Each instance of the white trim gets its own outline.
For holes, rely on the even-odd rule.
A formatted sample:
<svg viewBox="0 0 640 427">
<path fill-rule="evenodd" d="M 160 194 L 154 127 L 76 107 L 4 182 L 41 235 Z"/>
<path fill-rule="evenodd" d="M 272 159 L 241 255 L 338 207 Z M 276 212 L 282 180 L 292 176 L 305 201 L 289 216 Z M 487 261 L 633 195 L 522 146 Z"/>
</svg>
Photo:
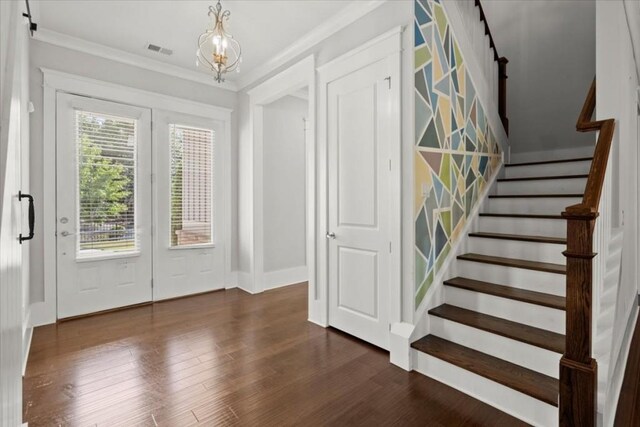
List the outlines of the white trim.
<svg viewBox="0 0 640 427">
<path fill-rule="evenodd" d="M 144 69 L 218 88 L 235 92 L 237 88 L 236 84 L 230 80 L 223 83 L 217 83 L 212 76 L 205 73 L 185 68 L 140 55 L 128 52 L 78 38 L 39 27 L 32 37 L 36 40 L 57 46 L 81 52 Z"/>
<path fill-rule="evenodd" d="M 341 56 L 318 68 L 319 78 L 318 138 L 318 174 L 318 233 L 323 236 L 327 232 L 328 218 L 328 189 L 327 185 L 328 171 L 327 116 L 327 87 L 330 82 L 378 61 L 387 60 L 392 71 L 397 77 L 391 81 L 392 122 L 389 129 L 393 140 L 390 142 L 391 172 L 389 206 L 390 236 L 392 251 L 390 255 L 389 278 L 389 325 L 402 322 L 402 174 L 403 170 L 402 159 L 402 126 L 401 122 L 402 96 L 402 43 L 403 25 L 384 33 L 361 46 Z M 317 253 L 317 287 L 310 287 L 309 319 L 320 325 L 327 326 L 329 321 L 328 245 L 326 239 L 322 238 L 318 240 Z"/>
<path fill-rule="evenodd" d="M 621 347 L 617 360 L 610 360 L 610 372 L 614 372 L 609 380 L 609 386 L 605 393 L 612 393 L 611 401 L 605 396 L 605 404 L 610 403 L 604 409 L 605 422 L 613 422 L 617 408 L 624 379 L 632 342 L 635 334 L 635 330 L 640 312 L 638 307 L 637 300 L 634 299 L 630 309 Z"/>
<path fill-rule="evenodd" d="M 251 71 L 239 76 L 237 82 L 238 90 L 242 90 L 295 58 L 337 32 L 347 27 L 367 14 L 384 4 L 388 0 L 363 0 L 353 2 L 336 15 L 327 20 L 322 24 L 316 27 L 265 63 Z"/>
<path fill-rule="evenodd" d="M 390 344 L 389 348 L 390 352 L 390 362 L 395 365 L 407 371 L 411 371 L 413 367 L 411 352 L 411 339 L 415 326 L 409 323 L 399 322 L 401 323 L 392 323 L 390 331 Z"/>
<path fill-rule="evenodd" d="M 238 271 L 231 271 L 227 279 L 227 281 L 225 285 L 225 289 L 230 289 L 237 288 L 238 286 Z"/>
<path fill-rule="evenodd" d="M 300 283 L 308 281 L 309 271 L 307 265 L 269 272 L 264 272 L 264 289 L 267 290 Z"/>
<path fill-rule="evenodd" d="M 264 253 L 264 234 L 263 165 L 263 106 L 295 91 L 307 87 L 309 92 L 308 110 L 306 150 L 307 198 L 307 249 L 308 269 L 307 276 L 309 284 L 310 305 L 315 283 L 316 236 L 315 217 L 316 208 L 315 173 L 315 154 L 316 150 L 315 137 L 315 57 L 311 55 L 249 91 L 249 135 L 246 153 L 246 162 L 240 161 L 240 176 L 247 177 L 244 183 L 239 183 L 239 192 L 244 194 L 251 207 L 246 219 L 247 224 L 241 225 L 248 230 L 248 241 L 239 243 L 247 245 L 246 252 L 249 257 L 249 272 L 239 275 L 238 286 L 250 293 L 259 293 L 265 290 Z"/>
<path fill-rule="evenodd" d="M 385 52 L 379 52 L 374 57 L 378 59 L 383 59 L 391 53 L 402 51 L 401 38 L 399 42 L 400 46 L 399 50 L 395 44 L 396 38 L 392 39 L 393 36 L 399 36 L 404 30 L 405 26 L 397 26 L 368 41 L 346 53 L 333 59 L 317 68 L 318 72 L 325 75 L 327 79 L 331 80 L 350 72 L 349 70 L 357 69 L 370 64 L 371 53 L 373 49 L 381 49 Z M 386 41 L 390 43 L 381 44 Z"/>
<path fill-rule="evenodd" d="M 31 324 L 31 307 L 27 307 L 28 312 L 25 317 L 24 324 L 24 328 L 22 340 L 22 376 L 24 377 L 26 370 L 32 339 L 33 333 L 33 327 L 29 324 Z"/>
<path fill-rule="evenodd" d="M 231 125 L 231 109 L 206 104 L 170 96 L 48 69 L 42 68 L 43 76 L 43 194 L 44 288 L 44 301 L 32 304 L 31 309 L 31 322 L 33 326 L 55 323 L 57 317 L 56 284 L 57 271 L 56 254 L 56 132 L 56 93 L 62 92 L 102 99 L 154 109 L 158 109 L 214 119 L 224 122 L 225 133 L 223 146 L 227 148 L 223 154 L 226 163 L 230 165 Z M 226 208 L 224 221 L 225 257 L 225 284 L 229 281 L 231 261 L 230 246 L 231 214 L 230 191 L 225 191 L 223 203 Z M 230 189 L 231 175 L 231 168 L 226 169 L 224 176 L 223 188 Z"/>
</svg>

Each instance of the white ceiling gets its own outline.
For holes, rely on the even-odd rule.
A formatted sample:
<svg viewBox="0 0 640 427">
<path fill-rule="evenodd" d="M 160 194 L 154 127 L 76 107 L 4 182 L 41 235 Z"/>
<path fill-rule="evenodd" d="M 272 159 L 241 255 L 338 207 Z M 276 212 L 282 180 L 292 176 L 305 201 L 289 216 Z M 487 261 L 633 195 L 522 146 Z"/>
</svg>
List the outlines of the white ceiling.
<svg viewBox="0 0 640 427">
<path fill-rule="evenodd" d="M 196 65 L 195 53 L 199 34 L 205 30 L 209 22 L 207 14 L 209 5 L 215 5 L 216 0 L 206 1 L 104 0 L 34 0 L 38 11 L 37 22 L 41 28 L 193 70 L 207 71 Z M 243 61 L 240 68 L 241 75 L 259 67 L 315 28 L 337 16 L 355 0 L 222 0 L 223 9 L 229 9 L 231 13 L 228 30 L 241 44 L 243 51 Z M 148 42 L 173 50 L 173 55 L 167 56 L 146 50 Z M 229 75 L 228 80 L 235 80 L 239 75 Z"/>
</svg>

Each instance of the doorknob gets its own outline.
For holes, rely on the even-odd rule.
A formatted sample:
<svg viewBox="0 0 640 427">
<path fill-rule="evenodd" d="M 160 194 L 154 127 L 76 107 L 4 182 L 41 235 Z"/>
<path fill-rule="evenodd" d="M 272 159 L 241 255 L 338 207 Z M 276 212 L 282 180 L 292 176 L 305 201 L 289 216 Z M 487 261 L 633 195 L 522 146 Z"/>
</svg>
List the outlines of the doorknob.
<svg viewBox="0 0 640 427">
<path fill-rule="evenodd" d="M 62 237 L 66 237 L 70 235 L 71 234 L 67 231 L 62 231 L 61 234 Z"/>
<path fill-rule="evenodd" d="M 331 232 L 329 232 L 326 234 L 326 238 L 329 239 L 335 239 L 336 237 L 335 233 Z"/>
</svg>

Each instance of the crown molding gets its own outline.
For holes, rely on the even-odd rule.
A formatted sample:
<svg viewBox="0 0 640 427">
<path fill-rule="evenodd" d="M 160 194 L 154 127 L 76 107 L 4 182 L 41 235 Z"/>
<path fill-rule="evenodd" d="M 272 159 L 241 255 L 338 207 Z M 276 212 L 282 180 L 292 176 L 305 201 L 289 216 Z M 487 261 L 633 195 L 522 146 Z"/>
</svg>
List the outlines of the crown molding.
<svg viewBox="0 0 640 427">
<path fill-rule="evenodd" d="M 313 29 L 276 55 L 260 67 L 240 75 L 237 81 L 238 90 L 242 90 L 272 72 L 279 67 L 290 61 L 335 33 L 346 27 L 390 0 L 364 0 L 353 2 L 342 11 Z"/>
<path fill-rule="evenodd" d="M 39 28 L 34 34 L 33 39 L 43 42 L 107 59 L 171 76 L 230 91 L 238 91 L 237 86 L 235 82 L 229 81 L 220 84 L 214 81 L 212 76 L 203 73 L 153 59 L 96 43 L 53 31 L 43 28 Z"/>
</svg>

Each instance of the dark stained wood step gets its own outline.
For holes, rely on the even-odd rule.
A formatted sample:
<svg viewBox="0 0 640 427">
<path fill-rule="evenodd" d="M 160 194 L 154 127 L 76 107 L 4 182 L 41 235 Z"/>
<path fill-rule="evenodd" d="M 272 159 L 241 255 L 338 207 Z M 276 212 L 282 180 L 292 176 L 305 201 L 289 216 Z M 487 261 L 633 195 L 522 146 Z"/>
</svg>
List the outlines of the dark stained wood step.
<svg viewBox="0 0 640 427">
<path fill-rule="evenodd" d="M 564 297 L 538 292 L 476 280 L 460 277 L 457 277 L 444 281 L 444 285 L 495 296 L 542 306 L 560 310 L 566 310 L 566 301 Z"/>
<path fill-rule="evenodd" d="M 552 164 L 572 162 L 591 161 L 593 160 L 593 157 L 585 157 L 583 158 L 565 159 L 545 161 L 531 162 L 518 163 L 506 164 L 503 166 L 508 167 L 529 166 L 533 165 L 537 165 Z"/>
<path fill-rule="evenodd" d="M 561 334 L 519 323 L 501 318 L 488 315 L 447 304 L 443 304 L 433 309 L 429 310 L 428 314 L 491 333 L 528 344 L 561 354 L 564 353 L 565 345 L 565 336 Z"/>
<path fill-rule="evenodd" d="M 508 195 L 489 195 L 489 198 L 582 198 L 584 194 L 510 194 Z"/>
<path fill-rule="evenodd" d="M 556 379 L 512 363 L 454 343 L 432 335 L 428 335 L 411 344 L 417 350 L 469 371 L 500 384 L 518 391 L 541 401 L 557 407 L 558 403 L 559 383 Z"/>
<path fill-rule="evenodd" d="M 566 267 L 565 265 L 524 260 L 520 259 L 500 257 L 486 255 L 473 253 L 468 253 L 466 254 L 460 255 L 456 258 L 463 260 L 504 266 L 518 268 L 561 274 L 566 274 Z"/>
<path fill-rule="evenodd" d="M 556 215 L 534 214 L 521 214 L 499 213 L 480 213 L 479 216 L 484 217 L 495 217 L 516 218 L 520 218 L 543 219 L 549 219 L 566 220 L 560 215 Z"/>
<path fill-rule="evenodd" d="M 511 234 L 495 233 L 485 232 L 473 232 L 468 234 L 471 237 L 495 239 L 521 241 L 539 243 L 546 243 L 566 245 L 568 239 L 564 238 L 541 236 L 521 235 Z"/>
<path fill-rule="evenodd" d="M 588 178 L 589 174 L 580 174 L 578 175 L 566 175 L 546 176 L 530 177 L 508 178 L 502 178 L 496 180 L 499 182 L 526 181 L 547 180 L 575 179 Z"/>
</svg>

